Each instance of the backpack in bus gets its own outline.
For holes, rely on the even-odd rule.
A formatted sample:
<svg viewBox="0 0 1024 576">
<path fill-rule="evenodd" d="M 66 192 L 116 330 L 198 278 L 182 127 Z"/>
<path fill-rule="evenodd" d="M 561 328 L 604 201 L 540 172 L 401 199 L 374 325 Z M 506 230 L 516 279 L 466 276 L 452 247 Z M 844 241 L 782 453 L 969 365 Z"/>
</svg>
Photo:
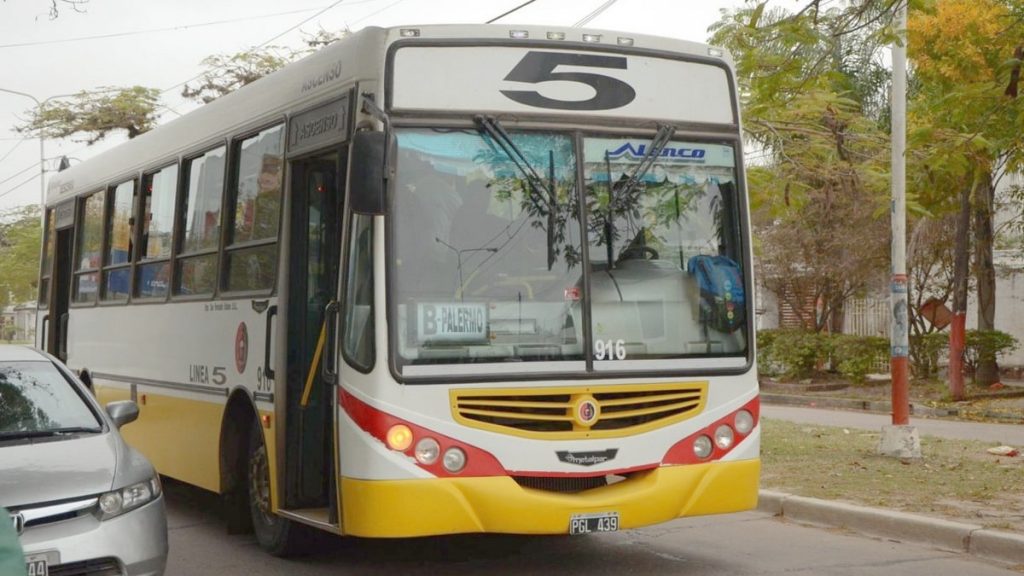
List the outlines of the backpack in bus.
<svg viewBox="0 0 1024 576">
<path fill-rule="evenodd" d="M 700 306 L 702 319 L 710 327 L 721 332 L 733 332 L 745 322 L 745 300 L 742 273 L 737 263 L 725 256 L 698 255 L 688 259 L 687 270 L 696 280 L 699 286 L 701 301 Z"/>
</svg>

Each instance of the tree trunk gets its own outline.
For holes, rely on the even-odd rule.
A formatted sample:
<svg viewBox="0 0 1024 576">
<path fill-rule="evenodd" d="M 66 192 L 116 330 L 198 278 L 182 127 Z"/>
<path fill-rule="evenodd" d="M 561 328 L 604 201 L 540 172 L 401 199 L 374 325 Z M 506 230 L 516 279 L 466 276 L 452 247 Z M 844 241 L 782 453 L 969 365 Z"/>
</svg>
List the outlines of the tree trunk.
<svg viewBox="0 0 1024 576">
<path fill-rule="evenodd" d="M 961 194 L 960 208 L 956 221 L 956 233 L 954 247 L 954 261 L 953 312 L 949 344 L 949 389 L 951 397 L 955 400 L 962 400 L 964 396 L 963 361 L 969 266 L 969 251 L 970 203 L 971 189 L 966 187 Z"/>
<path fill-rule="evenodd" d="M 976 189 L 974 206 L 975 274 L 977 286 L 977 325 L 979 330 L 995 330 L 996 294 L 996 282 L 993 257 L 994 250 L 993 215 L 994 192 L 990 176 L 986 175 Z M 995 357 L 983 357 L 979 354 L 975 377 L 977 384 L 988 386 L 999 380 L 998 369 Z"/>
</svg>

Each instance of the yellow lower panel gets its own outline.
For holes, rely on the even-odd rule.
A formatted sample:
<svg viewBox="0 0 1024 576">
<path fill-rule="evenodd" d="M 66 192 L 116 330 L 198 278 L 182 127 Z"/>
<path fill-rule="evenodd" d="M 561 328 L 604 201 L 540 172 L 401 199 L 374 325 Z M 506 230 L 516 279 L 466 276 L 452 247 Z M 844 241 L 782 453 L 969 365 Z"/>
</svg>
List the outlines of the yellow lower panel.
<svg viewBox="0 0 1024 576">
<path fill-rule="evenodd" d="M 678 517 L 743 511 L 756 507 L 759 481 L 760 459 L 740 461 L 663 467 L 635 476 L 624 482 L 575 494 L 561 494 L 520 487 L 511 477 L 450 478 L 379 481 L 342 478 L 343 531 L 347 534 L 368 537 L 406 537 L 475 532 L 534 534 L 567 534 L 572 514 L 615 511 L 620 515 L 619 528 L 633 528 L 667 521 Z"/>
<path fill-rule="evenodd" d="M 140 392 L 138 400 L 140 415 L 136 421 L 123 427 L 120 432 L 128 443 L 148 457 L 159 473 L 216 492 L 220 492 L 219 449 L 221 424 L 225 406 L 223 400 L 211 402 Z M 97 399 L 104 405 L 109 401 L 130 399 L 130 394 L 127 389 L 96 386 Z"/>
</svg>

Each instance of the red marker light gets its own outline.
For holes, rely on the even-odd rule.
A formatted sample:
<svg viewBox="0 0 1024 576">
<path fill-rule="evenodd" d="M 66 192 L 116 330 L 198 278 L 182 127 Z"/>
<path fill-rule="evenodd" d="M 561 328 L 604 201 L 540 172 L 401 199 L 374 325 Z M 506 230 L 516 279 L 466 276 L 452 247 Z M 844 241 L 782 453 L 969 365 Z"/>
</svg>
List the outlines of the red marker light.
<svg viewBox="0 0 1024 576">
<path fill-rule="evenodd" d="M 576 286 L 564 289 L 564 299 L 570 301 L 579 301 L 581 298 L 581 289 Z"/>
</svg>

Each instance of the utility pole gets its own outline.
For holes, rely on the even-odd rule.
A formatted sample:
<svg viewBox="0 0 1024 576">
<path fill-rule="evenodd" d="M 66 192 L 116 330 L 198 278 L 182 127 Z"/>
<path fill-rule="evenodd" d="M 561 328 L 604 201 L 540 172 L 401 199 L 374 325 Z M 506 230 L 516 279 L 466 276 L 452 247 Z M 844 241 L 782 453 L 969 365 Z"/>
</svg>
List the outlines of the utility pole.
<svg viewBox="0 0 1024 576">
<path fill-rule="evenodd" d="M 892 199 L 891 292 L 890 297 L 892 314 L 891 325 L 892 426 L 883 427 L 878 451 L 884 455 L 906 458 L 921 458 L 920 441 L 916 429 L 909 424 L 909 357 L 908 280 L 906 266 L 906 200 L 905 195 L 906 173 L 905 155 L 906 147 L 906 122 L 907 0 L 903 0 L 897 11 L 895 22 L 898 36 L 892 48 L 893 63 L 891 101 L 891 179 Z"/>
<path fill-rule="evenodd" d="M 45 137 L 43 128 L 40 125 L 38 137 L 39 141 L 40 163 L 40 211 L 43 224 L 45 227 L 45 206 L 46 198 L 45 175 L 45 156 L 44 147 Z M 25 97 L 31 99 L 35 104 L 35 113 L 37 120 L 42 116 L 44 106 L 52 99 L 73 96 L 75 94 L 67 94 L 50 96 L 41 101 L 31 94 L 4 88 L 0 88 L 0 92 L 12 94 Z"/>
</svg>

